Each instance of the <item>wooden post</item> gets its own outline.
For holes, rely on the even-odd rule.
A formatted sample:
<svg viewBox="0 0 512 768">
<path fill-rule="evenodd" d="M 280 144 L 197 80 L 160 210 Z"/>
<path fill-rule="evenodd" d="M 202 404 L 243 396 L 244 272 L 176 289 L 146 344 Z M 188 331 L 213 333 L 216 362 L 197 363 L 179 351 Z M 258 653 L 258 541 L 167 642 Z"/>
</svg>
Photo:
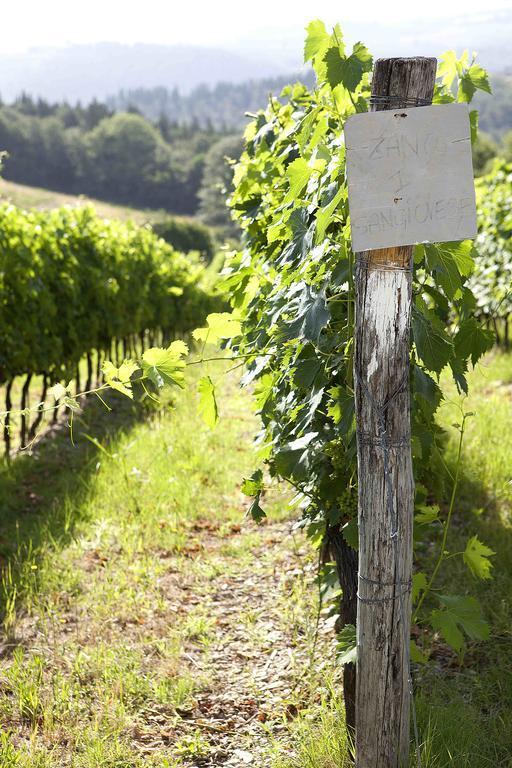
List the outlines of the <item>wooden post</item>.
<svg viewBox="0 0 512 768">
<path fill-rule="evenodd" d="M 409 362 L 411 301 L 411 272 L 412 246 L 403 246 L 359 253 L 356 262 L 356 316 L 354 369 L 358 439 L 358 461 L 359 573 L 358 577 L 356 727 L 356 768 L 397 768 L 408 765 L 410 741 L 409 647 L 411 603 L 412 532 L 414 489 L 410 443 Z M 403 59 L 380 59 L 375 64 L 372 88 L 372 110 L 400 109 L 426 103 L 432 99 L 436 68 L 436 59 L 419 57 Z"/>
</svg>

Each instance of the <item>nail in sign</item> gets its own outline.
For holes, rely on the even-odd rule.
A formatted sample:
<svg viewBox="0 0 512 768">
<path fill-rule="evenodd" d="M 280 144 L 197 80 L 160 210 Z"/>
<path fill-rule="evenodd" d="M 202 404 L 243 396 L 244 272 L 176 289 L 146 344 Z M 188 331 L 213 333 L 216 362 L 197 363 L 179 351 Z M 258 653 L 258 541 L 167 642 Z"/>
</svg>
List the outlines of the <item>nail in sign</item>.
<svg viewBox="0 0 512 768">
<path fill-rule="evenodd" d="M 425 242 L 455 241 L 475 237 L 477 232 L 475 198 L 468 109 L 466 104 L 443 105 L 357 114 L 348 119 L 345 128 L 346 160 L 353 251 L 360 251 Z"/>
</svg>

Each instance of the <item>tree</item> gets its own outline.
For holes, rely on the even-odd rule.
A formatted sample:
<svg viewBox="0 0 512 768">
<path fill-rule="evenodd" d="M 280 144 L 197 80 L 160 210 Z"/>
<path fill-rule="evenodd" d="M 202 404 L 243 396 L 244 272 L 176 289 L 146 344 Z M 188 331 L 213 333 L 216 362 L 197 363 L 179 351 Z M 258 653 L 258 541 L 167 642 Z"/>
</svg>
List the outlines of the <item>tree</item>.
<svg viewBox="0 0 512 768">
<path fill-rule="evenodd" d="M 122 203 L 139 205 L 145 207 L 157 207 L 162 201 L 162 194 L 155 188 L 157 180 L 173 180 L 168 148 L 158 132 L 146 119 L 138 115 L 128 114 L 118 114 L 104 120 L 87 136 L 90 182 L 88 191 L 92 194 Z"/>
<path fill-rule="evenodd" d="M 205 159 L 203 176 L 199 194 L 200 203 L 199 210 L 200 217 L 205 223 L 218 229 L 223 236 L 237 237 L 240 231 L 238 225 L 233 222 L 226 206 L 228 196 L 232 189 L 233 173 L 233 165 L 239 158 L 243 148 L 243 143 L 241 138 L 237 136 L 228 136 L 215 143 L 208 152 Z"/>
<path fill-rule="evenodd" d="M 473 161 L 473 165 L 475 176 L 479 176 L 485 173 L 488 169 L 491 160 L 497 156 L 498 152 L 498 146 L 494 140 L 488 135 L 484 133 L 479 133 L 477 138 L 472 147 Z"/>
<path fill-rule="evenodd" d="M 500 153 L 503 157 L 506 162 L 511 163 L 512 161 L 512 130 L 506 133 L 503 137 L 502 142 L 502 148 Z"/>
</svg>

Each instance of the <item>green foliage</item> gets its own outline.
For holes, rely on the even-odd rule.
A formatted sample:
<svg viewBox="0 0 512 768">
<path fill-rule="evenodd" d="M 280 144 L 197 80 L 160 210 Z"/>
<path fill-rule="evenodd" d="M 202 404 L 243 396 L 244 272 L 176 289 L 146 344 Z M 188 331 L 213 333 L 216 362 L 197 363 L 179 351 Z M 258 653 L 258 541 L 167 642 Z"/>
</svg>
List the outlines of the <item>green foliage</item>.
<svg viewBox="0 0 512 768">
<path fill-rule="evenodd" d="M 221 340 L 229 339 L 232 336 L 237 335 L 240 331 L 240 321 L 233 314 L 226 312 L 220 313 L 211 313 L 206 317 L 207 326 L 203 328 L 197 328 L 193 330 L 193 335 L 196 340 L 204 342 L 215 343 Z"/>
<path fill-rule="evenodd" d="M 483 133 L 479 133 L 476 139 L 473 143 L 472 147 L 473 167 L 475 176 L 480 176 L 484 173 L 488 172 L 490 166 L 493 160 L 499 153 L 499 148 L 496 142 L 490 137 Z"/>
<path fill-rule="evenodd" d="M 103 105 L 96 103 L 87 108 L 33 103 L 29 97 L 10 106 L 0 105 L 0 150 L 8 151 L 3 175 L 6 179 L 24 184 L 93 197 L 135 207 L 160 209 L 193 215 L 198 209 L 198 192 L 202 177 L 205 156 L 209 148 L 223 135 L 211 129 L 203 130 L 196 126 L 185 129 L 175 125 L 154 125 L 141 115 L 132 111 L 114 114 Z"/>
<path fill-rule="evenodd" d="M 253 499 L 247 513 L 255 522 L 261 522 L 262 519 L 266 517 L 266 514 L 260 505 L 261 495 L 264 489 L 263 475 L 262 471 L 259 469 L 252 474 L 250 478 L 244 478 L 242 485 L 242 492 Z"/>
<path fill-rule="evenodd" d="M 234 165 L 241 155 L 242 149 L 242 141 L 239 135 L 224 137 L 212 145 L 205 157 L 203 175 L 198 195 L 200 201 L 198 213 L 202 221 L 209 226 L 213 227 L 222 237 L 230 237 L 239 238 L 240 230 L 230 216 L 227 206 L 227 199 L 232 190 L 232 185 Z"/>
<path fill-rule="evenodd" d="M 106 360 L 103 364 L 102 368 L 106 384 L 113 389 L 133 399 L 133 394 L 131 378 L 134 373 L 138 370 L 138 365 L 132 361 L 124 361 L 118 368 L 110 361 Z M 58 384 L 53 387 L 52 393 L 57 400 L 67 393 L 62 384 Z"/>
<path fill-rule="evenodd" d="M 343 627 L 338 636 L 337 649 L 339 663 L 343 665 L 356 662 L 357 656 L 356 626 L 348 624 Z"/>
<path fill-rule="evenodd" d="M 464 639 L 463 632 L 473 640 L 486 640 L 489 636 L 489 628 L 482 616 L 480 607 L 476 599 L 470 596 L 448 595 L 438 595 L 438 599 L 441 604 L 442 608 L 433 611 L 431 619 L 433 628 L 441 633 L 444 640 L 454 649 L 459 652 L 463 649 Z"/>
<path fill-rule="evenodd" d="M 209 376 L 203 376 L 198 383 L 199 401 L 199 411 L 204 421 L 209 427 L 213 428 L 216 424 L 218 420 L 218 410 L 214 384 L 212 380 Z"/>
<path fill-rule="evenodd" d="M 476 577 L 482 579 L 487 579 L 491 578 L 491 573 L 492 563 L 488 558 L 496 553 L 493 550 L 479 541 L 475 534 L 468 542 L 463 557 L 464 561 Z"/>
<path fill-rule="evenodd" d="M 168 386 L 176 385 L 182 387 L 184 386 L 184 372 L 185 364 L 183 357 L 188 354 L 188 347 L 182 340 L 172 342 L 167 349 L 153 347 L 145 351 L 142 356 L 142 363 L 141 365 L 143 373 L 158 389 Z"/>
<path fill-rule="evenodd" d="M 117 111 L 127 111 L 131 108 L 135 107 L 150 120 L 156 122 L 162 128 L 164 137 L 170 129 L 171 134 L 176 134 L 179 128 L 185 132 L 198 128 L 209 130 L 213 127 L 216 131 L 242 132 L 248 122 L 247 113 L 253 113 L 259 109 L 267 102 L 269 93 L 278 94 L 290 80 L 289 75 L 271 78 L 253 79 L 242 82 L 220 82 L 212 86 L 202 84 L 185 93 L 176 88 L 170 89 L 163 86 L 148 88 L 124 89 L 114 96 L 107 99 L 108 106 Z M 312 80 L 312 73 L 308 70 L 304 75 L 308 81 Z"/>
<path fill-rule="evenodd" d="M 357 480 L 352 367 L 354 326 L 353 255 L 351 250 L 342 126 L 349 116 L 365 109 L 370 92 L 371 55 L 360 42 L 346 53 L 340 27 L 328 33 L 322 23 L 314 20 L 308 27 L 304 58 L 311 61 L 318 79 L 314 91 L 299 83 L 284 90 L 285 104 L 273 99 L 246 130 L 246 149 L 235 172 L 235 190 L 231 199 L 233 213 L 243 229 L 243 250 L 233 257 L 226 270 L 225 284 L 242 327 L 240 335 L 233 332 L 230 347 L 248 360 L 247 382 L 256 382 L 256 398 L 263 426 L 259 439 L 261 460 L 266 462 L 270 473 L 287 479 L 297 488 L 304 525 L 315 538 L 330 525 L 340 524 L 347 531 L 346 542 L 355 544 L 353 525 Z M 492 336 L 474 321 L 475 299 L 467 283 L 475 267 L 475 252 L 470 242 L 417 245 L 414 258 L 413 289 L 414 298 L 411 361 L 413 457 L 416 479 L 426 481 L 435 473 L 434 436 L 439 433 L 434 416 L 442 398 L 438 376 L 449 366 L 460 391 L 467 388 L 465 373 L 492 344 Z M 475 89 L 489 89 L 485 73 L 465 55 L 459 60 L 450 52 L 441 63 L 434 102 L 468 101 Z M 439 516 L 423 509 L 418 523 L 423 530 Z M 448 533 L 449 519 L 443 530 Z"/>
<path fill-rule="evenodd" d="M 471 287 L 476 299 L 476 306 L 478 314 L 487 319 L 496 318 L 502 319 L 507 323 L 512 310 L 512 165 L 497 159 L 489 174 L 476 181 L 479 230 L 477 241 L 478 257 Z"/>
<path fill-rule="evenodd" d="M 474 102 L 479 114 L 479 121 L 482 129 L 491 136 L 495 140 L 499 140 L 510 128 L 512 124 L 512 80 L 510 75 L 493 75 L 491 80 L 492 90 L 492 96 L 485 92 L 481 92 L 476 94 Z"/>
<path fill-rule="evenodd" d="M 185 253 L 197 250 L 207 262 L 211 262 L 215 254 L 215 244 L 210 230 L 202 224 L 193 220 L 182 220 L 171 217 L 166 217 L 165 219 L 158 221 L 152 225 L 153 231 L 176 250 Z"/>
<path fill-rule="evenodd" d="M 147 329 L 162 329 L 166 332 L 184 333 L 212 308 L 212 300 L 197 284 L 203 269 L 200 263 L 175 251 L 145 227 L 100 219 L 91 208 L 63 208 L 48 213 L 26 212 L 4 204 L 0 209 L 0 370 L 0 380 L 4 381 L 25 373 L 45 373 L 54 381 L 71 379 L 80 359 L 90 350 L 109 348 L 112 338 L 120 339 Z M 126 394 L 131 394 L 130 379 L 133 372 L 128 364 L 118 369 L 111 365 L 103 370 L 110 385 Z M 148 349 L 144 363 L 153 379 L 177 378 L 175 374 L 158 360 L 154 366 L 148 358 L 153 352 Z M 162 352 L 166 360 L 172 353 L 167 350 Z"/>
</svg>

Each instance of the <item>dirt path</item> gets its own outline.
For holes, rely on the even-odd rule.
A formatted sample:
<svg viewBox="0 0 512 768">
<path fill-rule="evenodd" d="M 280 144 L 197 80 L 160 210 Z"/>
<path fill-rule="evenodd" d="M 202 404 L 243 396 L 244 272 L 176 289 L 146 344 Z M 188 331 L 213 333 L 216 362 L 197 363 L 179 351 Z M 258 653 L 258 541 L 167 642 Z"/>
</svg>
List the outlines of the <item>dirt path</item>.
<svg viewBox="0 0 512 768">
<path fill-rule="evenodd" d="M 4 494 L 19 505 L 11 510 L 11 530 L 4 525 L 3 541 L 16 544 L 6 551 L 14 564 L 13 581 L 3 580 L 5 638 L 0 643 L 0 731 L 0 768 L 207 768 L 211 766 L 289 768 L 280 758 L 293 753 L 294 729 L 327 691 L 333 674 L 330 622 L 320 621 L 316 658 L 311 663 L 317 625 L 316 554 L 287 516 L 287 500 L 277 488 L 268 492 L 264 503 L 271 522 L 258 526 L 243 516 L 248 503 L 240 489 L 240 478 L 249 474 L 255 463 L 251 441 L 254 432 L 245 396 L 230 390 L 223 420 L 216 430 L 207 430 L 196 415 L 193 392 L 169 415 L 135 423 L 111 439 L 107 450 L 80 462 L 74 445 L 63 435 L 46 442 L 36 460 L 21 464 L 15 490 L 10 477 Z M 64 484 L 63 461 L 73 481 Z"/>
<path fill-rule="evenodd" d="M 195 676 L 205 681 L 190 707 L 178 709 L 179 718 L 171 731 L 161 734 L 185 764 L 191 767 L 256 765 L 262 768 L 271 764 L 269 743 L 286 733 L 288 721 L 296 716 L 309 695 L 307 681 L 316 617 L 310 614 L 314 603 L 314 566 L 302 536 L 293 533 L 291 523 L 272 523 L 255 532 L 253 528 L 244 531 L 235 526 L 227 540 L 211 531 L 201 530 L 186 581 L 181 565 L 173 572 L 172 562 L 161 586 L 170 605 L 178 600 L 181 612 L 188 613 L 191 607 L 200 606 L 205 611 L 210 627 L 207 640 L 192 636 L 185 647 L 183 658 Z M 211 579 L 212 568 L 218 575 Z M 187 756 L 187 744 L 191 754 Z"/>
</svg>

